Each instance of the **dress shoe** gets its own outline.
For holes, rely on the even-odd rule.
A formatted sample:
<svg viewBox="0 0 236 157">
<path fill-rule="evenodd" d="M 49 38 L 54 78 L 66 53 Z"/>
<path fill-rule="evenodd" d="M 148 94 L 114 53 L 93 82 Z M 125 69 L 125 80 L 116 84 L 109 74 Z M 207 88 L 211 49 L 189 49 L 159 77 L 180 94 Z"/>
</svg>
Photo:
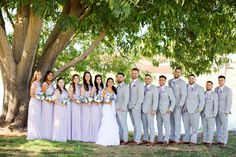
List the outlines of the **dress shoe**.
<svg viewBox="0 0 236 157">
<path fill-rule="evenodd" d="M 157 144 L 163 144 L 165 142 L 159 141 L 158 140 Z"/>
<path fill-rule="evenodd" d="M 163 147 L 170 145 L 168 144 L 170 143 L 165 141 L 162 145 L 163 146 L 165 146 Z"/>
<path fill-rule="evenodd" d="M 220 148 L 226 148 L 226 144 L 222 144 L 221 143 Z"/>
<path fill-rule="evenodd" d="M 189 146 L 196 146 L 198 144 L 196 143 L 190 142 Z"/>
<path fill-rule="evenodd" d="M 169 140 L 170 145 L 171 144 L 176 142 L 173 140 Z"/>
<path fill-rule="evenodd" d="M 130 146 L 135 146 L 142 145 L 142 143 L 140 142 L 135 141 L 132 143 L 130 143 Z"/>
<path fill-rule="evenodd" d="M 124 141 L 123 141 L 119 144 L 122 145 L 127 145 L 129 143 Z"/>
<path fill-rule="evenodd" d="M 155 146 L 154 145 L 154 142 L 150 142 L 146 144 L 146 146 L 151 147 Z"/>
</svg>

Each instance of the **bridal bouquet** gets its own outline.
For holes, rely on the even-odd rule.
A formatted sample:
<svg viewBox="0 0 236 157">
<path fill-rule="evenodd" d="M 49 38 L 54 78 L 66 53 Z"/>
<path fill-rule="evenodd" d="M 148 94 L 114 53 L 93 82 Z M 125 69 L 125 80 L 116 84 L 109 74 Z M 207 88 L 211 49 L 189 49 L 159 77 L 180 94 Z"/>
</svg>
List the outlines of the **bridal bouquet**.
<svg viewBox="0 0 236 157">
<path fill-rule="evenodd" d="M 95 96 L 94 99 L 95 102 L 100 103 L 103 101 L 103 97 L 99 94 Z"/>
<path fill-rule="evenodd" d="M 44 100 L 45 98 L 45 96 L 43 92 L 39 92 L 36 94 L 36 98 L 40 100 Z"/>
<path fill-rule="evenodd" d="M 46 96 L 45 100 L 47 101 L 51 101 L 50 102 L 55 100 L 55 96 L 53 95 L 46 95 Z"/>
<path fill-rule="evenodd" d="M 64 99 L 62 103 L 62 104 L 66 106 L 70 104 L 70 99 Z"/>
<path fill-rule="evenodd" d="M 107 94 L 104 99 L 105 102 L 111 102 L 115 100 L 116 100 L 116 95 L 114 94 Z"/>
</svg>

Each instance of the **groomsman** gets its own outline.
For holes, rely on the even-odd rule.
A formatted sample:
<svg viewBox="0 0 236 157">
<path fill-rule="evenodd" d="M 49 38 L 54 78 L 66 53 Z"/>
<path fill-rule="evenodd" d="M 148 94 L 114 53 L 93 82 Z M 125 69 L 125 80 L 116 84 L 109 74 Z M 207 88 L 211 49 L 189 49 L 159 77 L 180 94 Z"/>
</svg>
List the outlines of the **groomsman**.
<svg viewBox="0 0 236 157">
<path fill-rule="evenodd" d="M 219 104 L 218 109 L 218 113 L 216 119 L 217 137 L 217 141 L 223 149 L 226 145 L 228 141 L 228 117 L 231 112 L 232 102 L 232 90 L 228 87 L 225 84 L 225 76 L 222 76 L 222 75 L 218 77 L 218 81 L 219 85 L 215 90 L 215 91 L 218 95 L 218 100 Z"/>
<path fill-rule="evenodd" d="M 207 81 L 206 84 L 205 98 L 205 102 L 204 109 L 201 114 L 202 119 L 203 131 L 203 143 L 208 145 L 210 148 L 212 145 L 212 143 L 214 135 L 215 119 L 216 116 L 218 111 L 218 95 L 212 90 L 213 86 L 213 84 L 211 81 Z"/>
<path fill-rule="evenodd" d="M 141 110 L 141 104 L 143 103 L 144 95 L 144 84 L 138 79 L 139 75 L 139 69 L 135 68 L 133 68 L 131 72 L 131 76 L 132 80 L 130 84 L 129 85 L 130 91 L 130 95 L 128 107 L 129 112 L 131 119 L 132 124 L 134 128 L 134 134 L 133 139 L 131 143 L 134 145 L 139 145 L 141 144 L 140 140 L 141 140 L 142 129 Z"/>
<path fill-rule="evenodd" d="M 180 68 L 176 68 L 173 75 L 174 75 L 174 78 L 170 80 L 169 81 L 168 83 L 169 85 L 172 89 L 174 93 L 176 102 L 176 105 L 174 110 L 170 115 L 171 132 L 170 139 L 170 143 L 179 143 L 180 139 L 181 131 L 181 122 L 182 108 L 185 102 L 187 94 L 187 86 L 185 82 L 185 81 L 180 78 L 182 74 L 182 70 Z"/>
<path fill-rule="evenodd" d="M 183 140 L 184 143 L 189 143 L 190 141 L 190 145 L 196 145 L 197 143 L 198 129 L 200 116 L 200 112 L 203 110 L 205 101 L 204 96 L 204 88 L 195 83 L 196 81 L 196 76 L 192 74 L 188 76 L 189 85 L 188 83 L 187 88 L 188 90 L 185 105 L 183 108 L 183 121 L 185 130 L 185 134 Z M 191 135 L 190 133 L 191 131 Z"/>
<path fill-rule="evenodd" d="M 142 104 L 142 120 L 144 132 L 143 142 L 146 143 L 147 143 L 149 135 L 148 133 L 150 129 L 150 139 L 148 144 L 146 145 L 149 146 L 154 146 L 155 133 L 154 122 L 154 117 L 156 113 L 158 104 L 158 91 L 157 87 L 152 84 L 152 77 L 150 74 L 146 74 L 145 77 L 145 85 L 144 96 L 144 100 Z"/>
<path fill-rule="evenodd" d="M 159 84 L 158 88 L 159 98 L 158 104 L 157 117 L 158 135 L 158 143 L 163 143 L 163 131 L 162 127 L 164 122 L 165 132 L 164 144 L 167 145 L 169 144 L 170 132 L 170 113 L 173 112 L 173 111 L 175 107 L 175 97 L 173 92 L 171 88 L 167 86 L 165 86 L 166 80 L 167 79 L 164 75 L 160 75 L 162 76 L 159 76 Z"/>
<path fill-rule="evenodd" d="M 121 140 L 120 144 L 122 145 L 126 145 L 128 142 L 128 131 L 127 120 L 127 116 L 128 106 L 127 108 L 129 101 L 129 87 L 128 85 L 124 83 L 124 74 L 122 73 L 118 73 L 116 76 L 116 80 L 118 84 L 117 88 L 117 92 L 116 105 L 117 119 L 119 127 L 120 139 Z"/>
</svg>

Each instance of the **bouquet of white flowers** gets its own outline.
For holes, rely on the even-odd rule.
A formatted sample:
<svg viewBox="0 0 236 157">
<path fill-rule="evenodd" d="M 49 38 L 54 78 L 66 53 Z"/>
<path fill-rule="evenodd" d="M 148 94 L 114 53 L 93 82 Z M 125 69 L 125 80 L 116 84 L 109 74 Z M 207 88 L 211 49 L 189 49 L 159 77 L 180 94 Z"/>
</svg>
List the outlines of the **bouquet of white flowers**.
<svg viewBox="0 0 236 157">
<path fill-rule="evenodd" d="M 44 100 L 45 98 L 45 96 L 43 92 L 39 92 L 36 94 L 36 98 L 40 100 Z"/>
<path fill-rule="evenodd" d="M 64 99 L 62 103 L 62 104 L 66 106 L 70 104 L 70 99 Z"/>
<path fill-rule="evenodd" d="M 95 102 L 100 103 L 103 101 L 103 97 L 99 94 L 95 96 L 94 99 Z"/>
<path fill-rule="evenodd" d="M 75 101 L 78 103 L 84 103 L 85 101 L 85 97 L 79 96 L 77 100 Z"/>
<path fill-rule="evenodd" d="M 50 102 L 55 100 L 55 96 L 53 95 L 46 95 L 46 96 L 45 100 L 47 101 L 51 101 Z"/>
<path fill-rule="evenodd" d="M 105 96 L 104 101 L 107 102 L 111 102 L 115 100 L 116 100 L 116 95 L 114 94 L 108 94 L 106 95 Z"/>
<path fill-rule="evenodd" d="M 93 97 L 87 97 L 86 100 L 87 98 L 87 103 L 90 103 L 94 101 Z"/>
</svg>

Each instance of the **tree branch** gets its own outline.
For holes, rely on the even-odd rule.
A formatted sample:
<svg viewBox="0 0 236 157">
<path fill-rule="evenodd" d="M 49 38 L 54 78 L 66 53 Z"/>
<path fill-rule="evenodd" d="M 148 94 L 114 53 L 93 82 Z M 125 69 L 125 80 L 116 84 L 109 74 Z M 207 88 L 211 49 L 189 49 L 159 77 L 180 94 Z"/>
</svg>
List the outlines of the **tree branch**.
<svg viewBox="0 0 236 157">
<path fill-rule="evenodd" d="M 13 40 L 12 49 L 14 57 L 15 62 L 18 64 L 20 62 L 22 55 L 25 42 L 28 28 L 29 22 L 29 18 L 30 8 L 27 4 L 27 6 L 22 6 L 17 9 L 16 19 L 15 24 L 13 36 Z"/>
<path fill-rule="evenodd" d="M 29 82 L 29 77 L 26 76 L 30 75 L 32 74 L 28 71 L 31 71 L 33 66 L 35 54 L 36 54 L 39 40 L 43 22 L 43 19 L 39 16 L 35 14 L 32 7 L 30 9 L 29 22 L 27 32 L 25 39 L 22 56 L 21 55 L 21 59 L 17 66 L 18 77 L 19 80 L 24 82 L 25 81 Z"/>
<path fill-rule="evenodd" d="M 14 27 L 14 23 L 8 10 L 8 8 L 6 4 L 4 7 L 4 11 L 5 11 L 8 18 L 12 26 L 13 29 Z"/>
<path fill-rule="evenodd" d="M 75 64 L 83 60 L 89 55 L 93 52 L 93 51 L 105 37 L 106 35 L 106 31 L 104 31 L 106 30 L 102 31 L 99 35 L 92 43 L 86 51 L 84 51 L 82 55 L 78 56 L 66 64 L 56 71 L 54 75 L 55 77 L 56 78 L 59 74 L 63 72 L 69 68 L 75 66 Z"/>
<path fill-rule="evenodd" d="M 37 69 L 41 70 L 43 75 L 44 75 L 46 71 L 52 68 L 56 60 L 56 59 L 62 50 L 66 48 L 71 41 L 75 35 L 75 32 L 76 28 L 71 29 L 66 32 L 62 32 L 60 28 L 60 20 L 58 20 L 58 21 L 51 33 L 46 43 L 41 56 L 39 59 Z M 91 9 L 87 8 L 81 4 L 80 3 L 80 2 L 76 0 L 72 1 L 68 1 L 68 2 L 64 7 L 62 12 L 61 17 L 64 18 L 68 16 L 77 16 L 80 20 L 84 19 L 89 13 Z"/>
<path fill-rule="evenodd" d="M 0 25 L 3 29 L 6 34 L 5 23 L 5 22 L 2 15 L 2 10 L 0 8 Z"/>
</svg>

